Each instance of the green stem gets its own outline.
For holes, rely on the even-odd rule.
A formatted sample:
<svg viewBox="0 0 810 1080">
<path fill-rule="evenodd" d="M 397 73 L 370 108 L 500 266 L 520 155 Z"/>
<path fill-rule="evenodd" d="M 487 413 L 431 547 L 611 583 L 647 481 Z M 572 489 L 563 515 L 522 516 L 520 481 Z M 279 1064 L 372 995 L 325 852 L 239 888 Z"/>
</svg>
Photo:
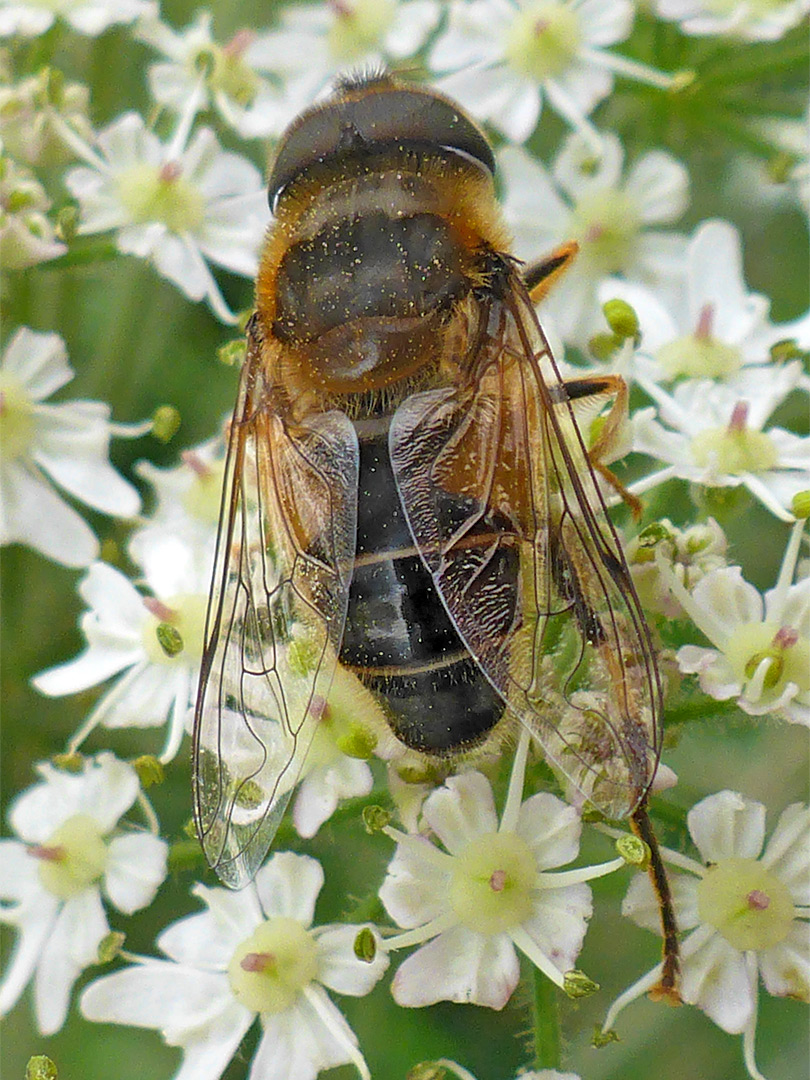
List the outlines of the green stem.
<svg viewBox="0 0 810 1080">
<path fill-rule="evenodd" d="M 534 993 L 533 998 L 533 1027 L 535 1051 L 534 1066 L 539 1069 L 559 1069 L 561 1062 L 561 1043 L 559 1005 L 559 990 L 539 969 L 533 968 Z"/>
</svg>

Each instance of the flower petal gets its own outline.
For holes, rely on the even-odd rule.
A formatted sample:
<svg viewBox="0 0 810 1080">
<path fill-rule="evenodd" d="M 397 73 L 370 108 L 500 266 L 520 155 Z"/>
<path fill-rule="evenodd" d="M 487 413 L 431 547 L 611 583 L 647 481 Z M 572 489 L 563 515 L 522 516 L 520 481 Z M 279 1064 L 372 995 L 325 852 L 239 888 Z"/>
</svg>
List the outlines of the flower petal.
<svg viewBox="0 0 810 1080">
<path fill-rule="evenodd" d="M 577 810 L 549 793 L 539 793 L 526 800 L 520 808 L 516 830 L 533 852 L 538 870 L 545 870 L 563 865 L 574 859 L 578 853 L 581 830 L 581 819 Z"/>
<path fill-rule="evenodd" d="M 104 889 L 111 902 L 122 912 L 130 914 L 150 904 L 158 888 L 166 876 L 168 847 L 165 841 L 146 833 L 130 834 L 113 839 L 108 846 L 108 858 L 104 881 Z"/>
<path fill-rule="evenodd" d="M 256 875 L 255 884 L 261 905 L 267 917 L 282 916 L 295 919 L 308 928 L 312 923 L 316 901 L 324 882 L 324 874 L 319 862 L 310 857 L 289 852 L 277 852 Z"/>
<path fill-rule="evenodd" d="M 805 1002 L 810 1001 L 810 924 L 804 919 L 796 919 L 787 937 L 775 947 L 758 953 L 757 957 L 762 978 L 769 993 L 775 996 L 785 997 L 789 996 Z"/>
<path fill-rule="evenodd" d="M 705 863 L 716 862 L 731 856 L 756 859 L 761 852 L 765 830 L 765 807 L 760 803 L 747 799 L 735 792 L 726 790 L 707 797 L 691 808 L 687 816 L 689 831 Z"/>
<path fill-rule="evenodd" d="M 480 772 L 470 772 L 448 778 L 444 786 L 433 792 L 425 802 L 423 814 L 424 818 L 449 853 L 457 854 L 471 842 L 483 835 L 496 833 L 498 824 L 491 784 Z"/>
<path fill-rule="evenodd" d="M 109 931 L 98 888 L 92 887 L 66 901 L 54 924 L 36 970 L 34 985 L 35 1008 L 39 1030 L 44 1035 L 53 1034 L 61 1028 L 66 1018 L 71 989 L 82 970 L 96 961 L 99 943 Z"/>
<path fill-rule="evenodd" d="M 388 968 L 390 960 L 382 942 L 371 925 L 331 925 L 316 929 L 314 934 L 318 947 L 318 979 L 326 986 L 340 993 L 355 996 L 363 996 L 370 992 Z M 374 959 L 370 963 L 360 959 L 355 955 L 354 944 L 357 936 L 365 928 L 375 933 L 377 947 Z"/>
<path fill-rule="evenodd" d="M 801 906 L 810 906 L 810 807 L 797 803 L 786 808 L 782 813 L 760 861 L 789 888 L 794 904 Z"/>
<path fill-rule="evenodd" d="M 422 1007 L 444 1000 L 482 1005 L 495 1009 L 503 1009 L 519 981 L 519 965 L 513 944 L 505 934 L 488 937 L 458 926 L 441 934 L 432 941 L 421 947 L 401 964 L 392 982 L 392 995 L 398 1004 L 405 1007 Z"/>
<path fill-rule="evenodd" d="M 714 932 L 697 951 L 683 960 L 682 967 L 681 996 L 687 1004 L 697 1005 L 724 1031 L 734 1034 L 742 1032 L 754 1010 L 756 998 L 756 987 L 751 983 L 745 962 L 745 954 L 734 949 L 718 934 Z"/>
</svg>

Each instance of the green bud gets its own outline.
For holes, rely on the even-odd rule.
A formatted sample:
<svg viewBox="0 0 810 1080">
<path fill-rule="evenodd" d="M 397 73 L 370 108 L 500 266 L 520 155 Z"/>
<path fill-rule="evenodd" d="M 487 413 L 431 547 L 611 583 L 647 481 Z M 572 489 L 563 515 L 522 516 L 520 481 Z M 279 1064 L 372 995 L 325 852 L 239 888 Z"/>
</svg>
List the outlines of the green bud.
<svg viewBox="0 0 810 1080">
<path fill-rule="evenodd" d="M 594 1034 L 591 1041 L 591 1045 L 595 1048 L 600 1049 L 619 1041 L 619 1037 L 614 1030 L 603 1031 L 598 1025 L 594 1030 Z"/>
<path fill-rule="evenodd" d="M 83 755 L 75 752 L 54 755 L 51 759 L 53 765 L 62 771 L 74 774 L 81 773 L 83 769 L 84 759 Z"/>
<path fill-rule="evenodd" d="M 803 491 L 794 495 L 791 504 L 791 511 L 797 519 L 805 519 L 810 517 L 810 491 Z"/>
<path fill-rule="evenodd" d="M 406 1080 L 446 1080 L 447 1072 L 445 1068 L 438 1064 L 433 1062 L 422 1062 L 412 1067 L 408 1072 L 406 1076 Z"/>
<path fill-rule="evenodd" d="M 564 977 L 563 990 L 569 998 L 575 1000 L 591 996 L 600 989 L 599 984 L 592 980 L 583 972 L 576 969 L 573 969 L 565 973 Z"/>
<path fill-rule="evenodd" d="M 245 360 L 246 352 L 246 344 L 244 340 L 240 339 L 234 339 L 221 346 L 217 351 L 217 358 L 219 362 L 226 366 L 241 366 Z"/>
<path fill-rule="evenodd" d="M 166 622 L 160 622 L 155 631 L 158 642 L 165 655 L 169 657 L 174 657 L 180 654 L 184 648 L 182 636 L 177 628 L 171 624 Z"/>
<path fill-rule="evenodd" d="M 168 444 L 180 428 L 181 424 L 181 416 L 178 409 L 170 405 L 162 405 L 155 410 L 152 420 L 152 435 L 163 444 Z"/>
<path fill-rule="evenodd" d="M 367 963 L 371 963 L 375 959 L 377 951 L 377 942 L 374 934 L 369 927 L 364 927 L 357 935 L 354 941 L 353 948 L 355 956 L 360 960 Z"/>
<path fill-rule="evenodd" d="M 783 184 L 787 182 L 793 169 L 796 164 L 796 156 L 786 151 L 781 151 L 770 158 L 765 167 L 765 171 L 767 176 L 770 181 L 776 184 Z"/>
<path fill-rule="evenodd" d="M 588 349 L 595 359 L 602 361 L 608 361 L 620 347 L 622 343 L 621 339 L 614 334 L 602 333 L 598 333 L 591 338 L 588 343 Z"/>
<path fill-rule="evenodd" d="M 626 834 L 617 839 L 615 844 L 618 855 L 628 864 L 642 870 L 646 870 L 650 865 L 651 853 L 649 847 L 642 839 L 630 834 Z"/>
<path fill-rule="evenodd" d="M 257 808 L 264 800 L 266 796 L 263 788 L 255 780 L 246 780 L 240 783 L 236 792 L 235 801 L 236 805 L 242 808 L 250 810 Z"/>
<path fill-rule="evenodd" d="M 157 784 L 162 783 L 165 778 L 165 774 L 162 763 L 158 759 L 152 755 L 142 755 L 130 762 L 138 775 L 141 787 L 145 790 Z"/>
<path fill-rule="evenodd" d="M 351 726 L 348 732 L 336 739 L 336 745 L 341 752 L 347 756 L 362 760 L 370 759 L 377 744 L 377 738 L 375 734 L 361 725 L 357 724 Z"/>
<path fill-rule="evenodd" d="M 636 344 L 640 339 L 640 328 L 637 314 L 630 304 L 623 300 L 613 299 L 603 305 L 602 310 L 609 327 L 621 341 L 632 338 Z"/>
<path fill-rule="evenodd" d="M 389 811 L 378 805 L 371 805 L 363 808 L 362 814 L 362 818 L 366 832 L 370 835 L 380 832 L 390 824 L 392 816 Z"/>
<path fill-rule="evenodd" d="M 673 74 L 669 89 L 669 93 L 681 93 L 693 86 L 697 80 L 697 75 L 695 71 L 691 70 L 684 70 Z"/>
<path fill-rule="evenodd" d="M 70 243 L 75 238 L 78 226 L 79 218 L 79 214 L 77 206 L 73 204 L 68 204 L 60 209 L 56 217 L 55 226 L 55 234 L 58 239 L 66 243 Z"/>
<path fill-rule="evenodd" d="M 58 1071 L 53 1061 L 45 1055 L 35 1055 L 30 1058 L 26 1065 L 25 1080 L 57 1080 L 58 1076 Z"/>
<path fill-rule="evenodd" d="M 770 357 L 773 363 L 786 363 L 792 360 L 802 360 L 808 357 L 808 351 L 801 349 L 795 339 L 784 339 L 774 343 L 770 349 Z"/>
<path fill-rule="evenodd" d="M 100 964 L 109 964 L 119 956 L 127 936 L 121 932 L 111 931 L 103 937 L 99 943 L 97 951 L 97 962 Z"/>
</svg>

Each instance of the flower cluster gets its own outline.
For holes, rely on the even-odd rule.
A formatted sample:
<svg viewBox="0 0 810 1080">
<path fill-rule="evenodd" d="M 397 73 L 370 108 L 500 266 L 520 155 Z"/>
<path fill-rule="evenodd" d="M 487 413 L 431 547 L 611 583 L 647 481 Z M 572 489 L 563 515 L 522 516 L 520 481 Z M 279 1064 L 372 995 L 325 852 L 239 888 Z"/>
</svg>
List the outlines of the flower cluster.
<svg viewBox="0 0 810 1080">
<path fill-rule="evenodd" d="M 35 1029 L 44 1037 L 86 1021 L 151 1029 L 180 1056 L 174 1080 L 308 1080 L 339 1066 L 378 1076 L 575 1080 L 589 1074 L 593 1020 L 603 1052 L 630 1027 L 625 1009 L 646 993 L 684 1002 L 671 1027 L 681 1056 L 689 1016 L 743 1039 L 733 1080 L 787 1080 L 803 1049 L 781 1046 L 768 1018 L 810 1001 L 810 821 L 806 784 L 810 711 L 810 432 L 810 311 L 805 311 L 808 165 L 801 37 L 810 2 L 733 0 L 285 0 L 266 14 L 221 4 L 174 25 L 157 0 L 0 0 L 0 256 L 6 336 L 0 355 L 0 543 L 4 548 L 4 704 L 7 715 L 6 791 L 36 780 L 9 800 L 0 852 L 0 918 L 15 940 L 0 977 L 0 1014 L 28 1023 L 20 1002 L 30 985 Z M 389 563 L 361 553 L 344 636 L 355 501 L 323 531 L 320 508 L 283 484 L 341 483 L 356 456 L 356 431 L 420 400 L 449 411 L 444 366 L 352 397 L 303 383 L 298 352 L 289 351 L 290 386 L 276 386 L 269 368 L 241 385 L 245 411 L 224 421 L 271 215 L 263 176 L 285 129 L 329 92 L 384 73 L 429 83 L 471 116 L 493 148 L 502 214 L 488 227 L 524 278 L 556 361 L 525 352 L 526 369 L 562 381 L 502 429 L 485 496 L 447 462 L 462 445 L 469 474 L 490 451 L 471 429 L 512 394 L 513 354 L 481 374 L 469 420 L 429 474 L 455 545 L 472 530 L 466 589 L 475 631 L 457 617 L 447 583 L 463 562 L 412 520 L 414 544 Z M 504 713 L 487 739 L 470 733 L 451 755 L 419 752 L 419 722 L 458 730 L 459 716 L 440 716 L 444 676 L 466 702 L 475 686 Z M 445 668 L 448 628 L 405 676 L 385 659 L 412 630 L 409 605 L 436 604 L 429 567 L 465 649 Z M 661 935 L 661 879 L 668 871 L 679 952 L 650 967 L 621 916 Z M 188 748 L 195 758 L 196 828 L 224 883 L 251 879 L 238 893 L 201 881 L 205 858 L 190 828 Z M 346 172 L 339 196 L 361 224 L 378 194 Z M 493 580 L 516 604 L 491 647 L 474 635 L 492 623 Z M 442 1002 L 479 1006 L 440 1028 L 408 1019 Z M 442 209 L 441 227 L 467 252 L 481 224 Z M 370 287 L 359 244 L 334 289 Z M 536 540 L 512 511 L 530 470 Z M 524 422 L 543 434 L 526 447 L 533 468 L 509 470 Z M 601 789 L 613 789 L 635 832 L 598 812 Z M 223 716 L 241 716 L 239 731 L 208 724 L 202 680 Z M 310 263 L 326 226 L 301 205 Z M 423 136 L 396 144 L 431 177 Z M 654 693 L 653 664 L 660 669 L 665 734 L 656 730 Z M 443 247 L 420 270 L 431 290 L 447 259 Z M 408 478 L 396 470 L 397 515 L 404 528 Z M 404 699 L 418 721 L 405 736 L 393 714 Z M 341 145 L 362 158 L 362 135 L 345 125 Z M 352 653 L 372 650 L 382 655 L 362 678 Z M 266 404 L 273 393 L 293 402 L 283 422 Z M 278 838 L 264 864 L 250 858 L 272 831 Z M 324 313 L 337 304 L 330 286 L 310 299 Z M 644 784 L 646 736 L 660 769 Z M 638 1041 L 661 1041 L 639 1009 Z M 387 163 L 378 199 L 403 178 Z M 645 830 L 648 811 L 667 841 L 658 847 Z M 530 998 L 532 1051 L 521 1065 Z M 477 196 L 458 183 L 456 193 L 479 215 Z M 327 469 L 339 443 L 345 470 Z M 413 591 L 409 559 L 427 584 Z M 81 1027 L 90 1048 L 102 1029 Z M 331 612 L 315 628 L 309 608 Z M 363 583 L 386 579 L 377 597 Z"/>
</svg>

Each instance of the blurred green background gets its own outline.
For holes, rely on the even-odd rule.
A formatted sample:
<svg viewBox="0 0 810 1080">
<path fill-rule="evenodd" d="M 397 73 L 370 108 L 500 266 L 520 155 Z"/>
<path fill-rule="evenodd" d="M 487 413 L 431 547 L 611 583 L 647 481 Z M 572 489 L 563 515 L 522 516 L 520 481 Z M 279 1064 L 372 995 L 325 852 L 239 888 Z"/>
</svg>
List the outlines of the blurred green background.
<svg viewBox="0 0 810 1080">
<path fill-rule="evenodd" d="M 694 195 L 684 228 L 713 215 L 729 219 L 743 231 L 748 285 L 772 297 L 775 320 L 795 319 L 807 306 L 808 266 L 807 219 L 790 201 L 764 202 L 737 180 L 741 160 L 755 161 L 756 138 L 746 139 L 746 119 L 756 113 L 800 117 L 806 97 L 804 26 L 776 44 L 741 47 L 712 40 L 686 40 L 675 27 L 641 16 L 631 40 L 616 50 L 668 70 L 693 67 L 699 74 L 693 90 L 677 98 L 619 80 L 616 93 L 594 114 L 597 125 L 615 128 L 632 156 L 654 145 L 666 147 L 687 164 Z M 113 444 L 113 461 L 128 477 L 137 458 L 173 465 L 180 450 L 210 436 L 234 399 L 237 371 L 217 362 L 217 349 L 234 336 L 201 305 L 194 306 L 142 261 L 120 257 L 66 268 L 44 265 L 4 279 L 2 299 L 3 337 L 22 325 L 63 335 L 77 376 L 61 396 L 109 400 L 117 421 L 141 420 L 165 402 L 179 408 L 183 426 L 169 447 L 150 437 Z M 697 1011 L 638 1003 L 620 1019 L 621 1043 L 599 1051 L 589 1048 L 590 1036 L 614 996 L 657 960 L 657 940 L 621 919 L 617 911 L 627 880 L 621 873 L 596 884 L 597 913 L 579 965 L 602 985 L 602 993 L 579 1004 L 560 998 L 564 1068 L 591 1080 L 744 1080 L 741 1040 L 723 1033 Z M 96 690 L 62 700 L 41 698 L 29 685 L 30 676 L 77 653 L 84 645 L 76 624 L 82 608 L 75 590 L 80 576 L 14 545 L 4 550 L 2 565 L 2 786 L 4 803 L 32 781 L 32 764 L 61 750 L 98 695 Z M 447 1004 L 427 1010 L 401 1010 L 391 1004 L 387 977 L 370 998 L 340 1002 L 359 1037 L 374 1078 L 395 1080 L 417 1061 L 442 1056 L 459 1060 L 481 1080 L 506 1080 L 529 1062 L 530 994 L 522 987 L 502 1013 Z M 739 714 L 731 723 L 709 718 L 688 724 L 665 756 L 682 780 L 664 801 L 677 844 L 684 810 L 705 795 L 728 786 L 768 804 L 770 828 L 784 805 L 807 797 L 807 730 L 768 717 L 755 722 Z M 36 1035 L 27 994 L 4 1024 L 2 1078 L 19 1080 L 31 1053 L 47 1053 L 58 1063 L 60 1080 L 158 1080 L 172 1076 L 180 1054 L 163 1046 L 156 1033 L 93 1025 L 72 1014 L 64 1031 L 49 1040 Z M 50 62 L 92 86 L 92 120 L 98 127 L 126 108 L 150 109 L 143 74 L 152 54 L 119 29 L 88 40 L 58 28 L 38 41 L 10 46 L 20 76 Z M 356 807 L 349 804 L 305 848 L 286 827 L 282 841 L 324 861 L 328 881 L 317 912 L 319 922 L 350 915 L 381 879 L 392 849 L 387 839 L 365 835 Z M 768 1080 L 800 1080 L 808 1074 L 807 1007 L 762 996 L 757 1059 Z M 750 581 L 772 585 L 788 529 L 753 507 L 724 521 L 731 541 L 731 560 L 743 564 Z M 128 932 L 128 949 L 151 953 L 156 932 L 193 906 L 187 891 L 202 869 L 199 862 L 194 872 L 177 873 L 163 886 L 153 907 L 129 920 L 112 913 L 112 925 Z M 188 760 L 184 750 L 153 797 L 167 838 L 178 841 L 190 816 Z M 276 5 L 215 4 L 215 29 L 221 40 L 244 25 L 268 26 Z M 86 749 L 112 748 L 123 757 L 147 750 L 144 736 L 96 732 Z M 532 147 L 544 161 L 551 157 L 566 129 L 547 111 Z M 224 292 L 234 311 L 250 307 L 252 283 L 220 275 Z M 796 396 L 780 412 L 781 423 L 807 434 L 805 403 Z M 163 4 L 164 17 L 178 27 L 186 24 L 195 5 L 175 0 Z M 125 542 L 121 525 L 90 515 L 100 538 Z M 691 511 L 685 497 L 658 511 L 681 523 Z M 230 1080 L 247 1076 L 248 1047 L 224 1074 Z M 610 856 L 604 840 L 591 838 L 583 852 L 594 859 Z M 253 143 L 255 161 L 263 168 L 269 149 Z M 53 175 L 50 191 L 57 203 L 67 196 Z M 163 730 L 156 729 L 150 750 L 159 750 Z M 223 142 L 249 153 L 226 135 Z M 13 937 L 4 931 L 5 955 Z M 345 1068 L 328 1075 L 350 1077 Z"/>
</svg>

